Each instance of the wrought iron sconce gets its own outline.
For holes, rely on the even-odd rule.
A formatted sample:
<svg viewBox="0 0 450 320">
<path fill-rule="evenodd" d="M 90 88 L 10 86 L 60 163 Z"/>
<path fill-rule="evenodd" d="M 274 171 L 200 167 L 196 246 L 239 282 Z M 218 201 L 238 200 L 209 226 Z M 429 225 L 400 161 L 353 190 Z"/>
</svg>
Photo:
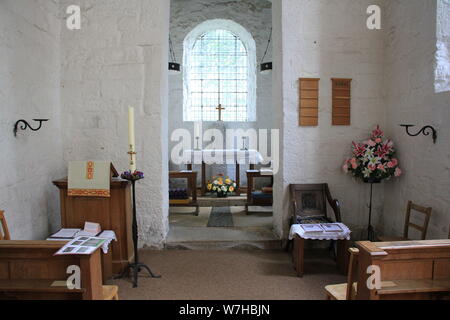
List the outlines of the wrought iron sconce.
<svg viewBox="0 0 450 320">
<path fill-rule="evenodd" d="M 408 125 L 402 124 L 404 125 L 399 125 L 406 128 L 406 133 L 410 136 L 414 137 L 419 135 L 422 134 L 426 136 L 430 135 L 431 132 L 432 134 L 434 144 L 435 142 L 436 144 L 437 137 L 437 133 L 434 127 L 430 126 L 426 126 L 421 129 L 418 133 L 414 134 L 410 133 L 409 130 L 410 127 L 415 127 L 415 125 Z"/>
<path fill-rule="evenodd" d="M 32 130 L 33 131 L 37 131 L 41 129 L 43 122 L 46 122 L 50 120 L 48 119 L 33 119 L 33 121 L 39 122 L 39 126 L 36 128 L 31 127 L 31 126 L 26 120 L 20 119 L 22 120 L 17 121 L 14 126 L 14 136 L 17 136 L 17 132 L 19 128 L 19 124 L 20 124 L 20 128 L 21 130 L 25 130 L 28 128 Z"/>
</svg>

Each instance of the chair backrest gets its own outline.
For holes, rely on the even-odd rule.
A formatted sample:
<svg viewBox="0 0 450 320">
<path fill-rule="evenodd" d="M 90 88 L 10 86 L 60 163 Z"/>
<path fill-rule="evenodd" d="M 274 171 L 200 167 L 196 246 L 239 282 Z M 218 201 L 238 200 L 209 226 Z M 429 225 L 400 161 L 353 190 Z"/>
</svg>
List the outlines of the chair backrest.
<svg viewBox="0 0 450 320">
<path fill-rule="evenodd" d="M 426 239 L 427 231 L 430 219 L 431 218 L 432 208 L 430 207 L 427 208 L 419 205 L 414 204 L 411 200 L 408 203 L 406 216 L 405 221 L 404 234 L 404 238 L 408 238 L 409 230 L 410 227 L 415 229 L 421 232 L 421 240 L 425 240 Z M 410 222 L 411 218 L 411 211 L 413 210 L 420 213 L 421 213 L 425 216 L 423 226 L 419 226 L 419 225 Z"/>
<path fill-rule="evenodd" d="M 0 211 L 0 240 L 11 240 L 8 228 L 6 221 L 6 219 L 4 215 L 4 211 Z"/>
<path fill-rule="evenodd" d="M 328 187 L 327 184 L 292 184 L 290 186 L 291 200 L 293 204 L 294 215 L 305 217 L 327 217 L 326 195 L 326 191 Z"/>
<path fill-rule="evenodd" d="M 357 278 L 358 262 L 359 250 L 356 248 L 349 248 L 350 255 L 350 259 L 348 268 L 347 283 L 346 300 L 355 300 L 356 296 L 356 292 L 357 288 L 353 287 L 355 282 L 357 283 Z"/>
</svg>

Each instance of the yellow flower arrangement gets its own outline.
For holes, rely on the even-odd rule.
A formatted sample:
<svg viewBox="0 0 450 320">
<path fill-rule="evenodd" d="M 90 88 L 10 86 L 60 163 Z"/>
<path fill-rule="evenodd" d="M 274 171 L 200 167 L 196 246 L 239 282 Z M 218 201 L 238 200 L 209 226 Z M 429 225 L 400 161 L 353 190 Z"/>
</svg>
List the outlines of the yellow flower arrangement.
<svg viewBox="0 0 450 320">
<path fill-rule="evenodd" d="M 213 177 L 213 181 L 208 181 L 207 187 L 208 191 L 210 191 L 217 194 L 217 196 L 222 197 L 226 196 L 230 193 L 234 192 L 236 189 L 236 184 L 233 180 L 228 177 L 224 177 L 221 173 L 218 177 Z"/>
</svg>

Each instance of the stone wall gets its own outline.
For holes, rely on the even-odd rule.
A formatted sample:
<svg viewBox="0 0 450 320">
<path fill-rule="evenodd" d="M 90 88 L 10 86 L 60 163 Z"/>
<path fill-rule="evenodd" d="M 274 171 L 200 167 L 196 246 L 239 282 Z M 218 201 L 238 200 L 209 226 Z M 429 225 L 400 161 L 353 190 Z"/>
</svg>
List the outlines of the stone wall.
<svg viewBox="0 0 450 320">
<path fill-rule="evenodd" d="M 281 170 L 276 178 L 274 215 L 275 229 L 280 236 L 286 237 L 288 229 L 289 209 L 288 185 L 292 183 L 328 183 L 333 196 L 341 201 L 343 220 L 354 229 L 356 239 L 360 236 L 359 230 L 366 227 L 368 215 L 367 203 L 369 198 L 369 186 L 355 180 L 341 172 L 342 163 L 351 151 L 351 142 L 367 139 L 370 132 L 375 125 L 385 126 L 385 113 L 382 82 L 383 78 L 383 31 L 370 31 L 366 26 L 367 15 L 366 10 L 369 5 L 382 3 L 380 1 L 356 0 L 284 0 L 274 2 L 274 24 L 276 28 L 275 38 L 283 37 L 274 45 L 274 60 L 283 65 L 274 72 L 274 88 L 281 89 L 282 93 L 277 93 L 274 101 L 274 105 L 283 105 L 277 126 L 282 128 L 282 161 Z M 298 82 L 299 77 L 320 77 L 319 116 L 319 127 L 298 127 L 298 107 L 299 103 Z M 351 126 L 331 126 L 331 79 L 334 77 L 352 78 L 352 103 Z M 375 187 L 374 196 L 374 208 L 375 224 L 383 209 L 384 185 Z"/>
<path fill-rule="evenodd" d="M 256 43 L 256 54 L 258 67 L 266 49 L 272 24 L 271 3 L 265 0 L 242 0 L 238 1 L 222 0 L 172 0 L 171 9 L 171 26 L 170 30 L 175 54 L 178 62 L 182 64 L 183 54 L 183 42 L 189 32 L 204 21 L 215 19 L 226 19 L 231 20 L 243 26 L 252 36 Z M 238 128 L 246 129 L 251 128 L 257 128 L 269 129 L 273 128 L 272 85 L 272 75 L 261 75 L 258 69 L 257 74 L 257 121 L 245 123 L 222 123 L 223 130 Z M 180 73 L 176 75 L 170 75 L 169 102 L 169 134 L 180 127 L 190 130 L 193 136 L 194 123 L 190 122 L 183 122 L 183 75 Z M 234 166 L 214 166 L 214 170 L 209 166 L 207 170 L 207 177 L 219 173 L 227 173 L 231 176 L 235 176 Z M 217 122 L 206 122 L 202 125 L 204 131 L 210 128 L 217 127 Z M 246 182 L 245 170 L 241 169 L 241 181 L 245 186 Z M 271 52 L 270 48 L 265 60 L 271 61 Z M 178 143 L 170 142 L 169 152 Z M 209 144 L 205 141 L 204 145 Z"/>
<path fill-rule="evenodd" d="M 0 4 L 0 151 L 0 166 L 2 170 L 0 177 L 0 210 L 5 210 L 12 239 L 42 239 L 59 226 L 58 190 L 52 184 L 52 180 L 59 178 L 64 174 L 62 162 L 60 93 L 59 88 L 60 65 L 59 52 L 60 21 L 58 17 L 58 6 L 55 1 L 41 0 L 32 1 L 26 0 L 2 0 Z M 50 118 L 39 132 L 19 131 L 17 138 L 13 134 L 13 124 L 20 119 L 25 119 L 35 126 L 34 118 Z"/>
<path fill-rule="evenodd" d="M 340 200 L 344 221 L 354 228 L 356 239 L 367 223 L 368 186 L 344 175 L 339 168 L 351 150 L 350 141 L 366 139 L 372 127 L 379 123 L 396 143 L 404 177 L 375 186 L 374 223 L 382 232 L 399 234 L 403 227 L 406 202 L 410 200 L 434 207 L 428 238 L 441 238 L 447 236 L 449 221 L 449 131 L 445 122 L 449 117 L 450 92 L 435 93 L 437 43 L 446 37 L 443 20 L 436 21 L 437 0 L 370 1 L 366 0 L 280 0 L 272 2 L 251 0 L 239 1 L 174 0 L 172 15 L 173 39 L 180 59 L 183 35 L 200 22 L 212 18 L 233 19 L 249 30 L 256 40 L 259 60 L 265 47 L 272 17 L 274 29 L 273 76 L 258 76 L 258 127 L 281 129 L 281 169 L 275 180 L 275 231 L 286 238 L 289 213 L 287 188 L 290 183 L 329 183 L 333 195 Z M 5 210 L 13 239 L 41 239 L 59 226 L 58 192 L 50 181 L 65 176 L 69 160 L 111 160 L 120 172 L 127 169 L 127 106 L 136 107 L 138 167 L 148 175 L 138 186 L 139 221 L 142 244 L 161 247 L 168 232 L 168 210 L 167 187 L 169 120 L 172 128 L 182 127 L 181 102 L 181 75 L 171 78 L 170 108 L 168 98 L 167 59 L 170 8 L 168 0 L 61 0 L 5 0 L 0 3 L 0 139 L 1 148 L 0 163 L 4 173 L 0 176 L 0 208 Z M 298 127 L 298 77 L 320 77 L 320 123 L 318 128 Z M 348 127 L 331 126 L 331 77 L 353 78 L 352 125 Z M 436 126 L 439 140 L 434 146 L 430 137 L 408 137 L 400 123 Z M 39 132 L 24 131 L 14 138 L 12 131 L 14 122 L 20 119 L 51 118 Z M 82 13 L 82 29 L 70 32 L 65 26 L 65 7 L 79 3 Z M 366 8 L 372 4 L 382 4 L 382 31 L 371 31 L 366 28 Z"/>
<path fill-rule="evenodd" d="M 388 134 L 395 140 L 404 175 L 400 180 L 386 185 L 386 198 L 383 217 L 380 225 L 386 233 L 402 234 L 407 201 L 411 200 L 421 205 L 434 207 L 429 228 L 428 239 L 447 238 L 450 221 L 450 168 L 449 164 L 450 152 L 450 132 L 448 124 L 450 117 L 450 92 L 435 93 L 434 82 L 434 70 L 436 46 L 436 0 L 400 0 L 402 1 L 388 1 L 385 12 L 385 29 L 389 31 L 385 39 L 385 75 L 384 79 L 386 98 Z M 415 124 L 416 128 L 410 130 L 414 133 L 427 124 L 434 126 L 438 132 L 438 141 L 434 145 L 431 136 L 408 137 L 403 129 L 398 124 Z M 418 237 L 413 232 L 412 237 Z M 440 12 L 439 17 L 445 16 Z"/>
<path fill-rule="evenodd" d="M 170 1 L 164 0 L 113 0 L 109 1 L 87 0 L 80 1 L 62 0 L 60 9 L 64 13 L 66 7 L 73 4 L 80 4 L 82 15 L 81 30 L 70 31 L 65 26 L 65 21 L 62 21 L 61 43 L 62 47 L 61 59 L 62 63 L 62 91 L 64 154 L 65 163 L 72 160 L 111 160 L 120 172 L 128 169 L 128 125 L 127 114 L 128 106 L 135 107 L 136 118 L 137 162 L 138 169 L 144 171 L 146 178 L 137 184 L 138 210 L 141 244 L 161 247 L 168 231 L 168 158 L 167 146 L 168 134 L 167 121 L 168 115 L 167 64 Z"/>
</svg>

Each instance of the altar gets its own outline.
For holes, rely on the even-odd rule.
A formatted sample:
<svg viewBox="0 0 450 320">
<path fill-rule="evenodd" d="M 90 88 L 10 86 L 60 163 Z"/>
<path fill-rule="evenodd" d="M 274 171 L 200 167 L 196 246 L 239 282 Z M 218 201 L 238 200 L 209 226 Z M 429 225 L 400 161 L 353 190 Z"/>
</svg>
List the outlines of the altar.
<svg viewBox="0 0 450 320">
<path fill-rule="evenodd" d="M 236 189 L 236 194 L 240 195 L 241 191 L 240 186 L 240 165 L 249 165 L 250 170 L 254 170 L 255 165 L 263 163 L 264 159 L 259 151 L 251 149 L 248 150 L 244 149 L 205 149 L 203 150 L 184 150 L 183 155 L 183 161 L 187 166 L 187 170 L 192 170 L 194 164 L 201 164 L 202 168 L 201 173 L 201 194 L 203 197 L 206 193 L 206 166 L 215 164 L 220 165 L 232 164 L 236 166 L 236 176 L 235 181 L 237 186 Z"/>
</svg>

